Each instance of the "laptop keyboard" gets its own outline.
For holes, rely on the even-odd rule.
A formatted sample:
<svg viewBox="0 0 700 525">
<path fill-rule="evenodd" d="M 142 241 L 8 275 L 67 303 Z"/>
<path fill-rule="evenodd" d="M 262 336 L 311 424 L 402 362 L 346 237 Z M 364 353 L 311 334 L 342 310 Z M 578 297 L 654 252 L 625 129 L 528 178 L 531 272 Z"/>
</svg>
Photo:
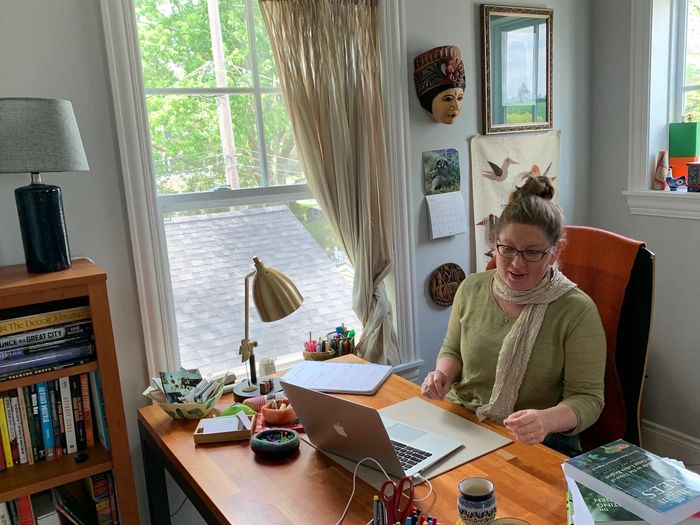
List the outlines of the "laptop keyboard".
<svg viewBox="0 0 700 525">
<path fill-rule="evenodd" d="M 391 442 L 399 459 L 400 463 L 404 470 L 407 470 L 434 454 L 394 441 Z"/>
</svg>

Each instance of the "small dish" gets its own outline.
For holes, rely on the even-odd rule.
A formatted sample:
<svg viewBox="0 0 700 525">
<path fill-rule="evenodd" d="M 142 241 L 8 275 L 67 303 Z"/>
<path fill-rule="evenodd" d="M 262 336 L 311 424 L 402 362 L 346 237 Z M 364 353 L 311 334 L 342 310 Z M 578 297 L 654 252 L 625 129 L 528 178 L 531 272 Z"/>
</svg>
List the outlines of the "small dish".
<svg viewBox="0 0 700 525">
<path fill-rule="evenodd" d="M 299 436 L 296 431 L 289 429 L 277 429 L 273 428 L 260 431 L 251 438 L 251 448 L 255 454 L 265 457 L 281 457 L 291 453 L 299 448 Z"/>
<path fill-rule="evenodd" d="M 297 420 L 298 416 L 290 404 L 288 399 L 283 398 L 281 399 L 275 399 L 271 400 L 261 407 L 260 412 L 267 423 L 271 425 L 279 425 L 289 423 Z M 278 408 L 282 406 L 285 408 Z"/>
</svg>

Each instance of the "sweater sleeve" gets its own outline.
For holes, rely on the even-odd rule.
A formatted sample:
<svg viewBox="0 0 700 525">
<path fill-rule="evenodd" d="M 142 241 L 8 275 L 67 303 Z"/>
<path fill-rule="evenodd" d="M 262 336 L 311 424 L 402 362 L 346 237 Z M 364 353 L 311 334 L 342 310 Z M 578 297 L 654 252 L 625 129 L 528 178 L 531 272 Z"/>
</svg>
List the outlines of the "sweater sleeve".
<svg viewBox="0 0 700 525">
<path fill-rule="evenodd" d="M 465 293 L 467 280 L 464 280 L 460 285 L 455 295 L 449 319 L 446 333 L 443 342 L 439 351 L 437 360 L 444 356 L 450 356 L 457 360 L 461 366 L 463 362 L 461 354 L 461 336 L 462 328 L 460 319 L 463 308 L 464 302 L 467 298 Z"/>
<path fill-rule="evenodd" d="M 606 341 L 603 326 L 594 303 L 590 300 L 590 305 L 580 314 L 572 325 L 565 342 L 564 386 L 562 399 L 560 403 L 569 407 L 575 412 L 577 419 L 577 426 L 567 434 L 577 434 L 591 425 L 597 420 L 604 406 L 604 377 L 606 354 Z"/>
</svg>

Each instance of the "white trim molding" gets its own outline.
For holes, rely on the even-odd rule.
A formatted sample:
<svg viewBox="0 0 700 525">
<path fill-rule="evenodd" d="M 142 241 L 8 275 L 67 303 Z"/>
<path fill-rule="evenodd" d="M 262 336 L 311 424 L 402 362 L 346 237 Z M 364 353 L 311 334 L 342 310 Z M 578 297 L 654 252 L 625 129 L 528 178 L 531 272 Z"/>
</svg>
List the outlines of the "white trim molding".
<svg viewBox="0 0 700 525">
<path fill-rule="evenodd" d="M 700 439 L 691 436 L 647 420 L 642 420 L 642 444 L 644 448 L 662 457 L 667 457 L 680 460 L 684 462 L 688 468 L 697 472 L 700 471 Z"/>
<path fill-rule="evenodd" d="M 681 192 L 658 191 L 648 190 L 646 191 L 624 191 L 623 194 L 626 197 L 628 206 L 632 214 L 664 217 L 686 219 L 691 219 L 700 220 L 700 194 Z"/>
<path fill-rule="evenodd" d="M 155 180 L 151 175 L 152 168 L 148 149 L 150 142 L 146 114 L 133 4 L 132 0 L 100 0 L 112 92 L 114 103 L 114 114 L 119 144 L 119 149 L 141 314 L 149 376 L 157 375 L 159 370 L 174 370 L 179 366 L 173 350 L 176 346 L 176 334 L 169 330 L 171 314 L 168 310 L 171 302 L 163 299 L 171 294 L 165 246 L 165 237 L 157 206 Z"/>
<path fill-rule="evenodd" d="M 413 299 L 414 278 L 413 239 L 408 229 L 411 222 L 409 211 L 409 163 L 410 129 L 408 119 L 408 86 L 413 84 L 408 81 L 409 76 L 405 58 L 407 54 L 405 32 L 404 8 L 402 0 L 387 0 L 379 4 L 380 8 L 381 66 L 387 140 L 389 172 L 391 174 L 392 214 L 394 245 L 394 289 L 396 297 L 396 327 L 401 357 L 404 363 L 412 363 L 417 359 L 415 325 L 416 313 Z"/>
</svg>

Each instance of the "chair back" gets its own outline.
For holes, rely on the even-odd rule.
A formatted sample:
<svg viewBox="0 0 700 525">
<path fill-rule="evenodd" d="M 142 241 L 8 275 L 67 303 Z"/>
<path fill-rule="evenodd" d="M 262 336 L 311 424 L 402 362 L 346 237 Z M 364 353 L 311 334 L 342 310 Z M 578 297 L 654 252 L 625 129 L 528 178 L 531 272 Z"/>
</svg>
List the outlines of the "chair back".
<svg viewBox="0 0 700 525">
<path fill-rule="evenodd" d="M 581 433 L 581 444 L 585 451 L 618 438 L 622 438 L 634 444 L 640 445 L 640 420 L 641 400 L 646 368 L 648 343 L 651 323 L 654 283 L 654 254 L 647 249 L 644 242 L 634 240 L 605 230 L 582 226 L 567 226 L 566 231 L 566 242 L 559 256 L 559 266 L 562 272 L 592 298 L 598 309 L 606 335 L 607 350 L 605 380 L 605 406 L 597 422 Z M 486 268 L 496 267 L 493 259 Z"/>
</svg>

